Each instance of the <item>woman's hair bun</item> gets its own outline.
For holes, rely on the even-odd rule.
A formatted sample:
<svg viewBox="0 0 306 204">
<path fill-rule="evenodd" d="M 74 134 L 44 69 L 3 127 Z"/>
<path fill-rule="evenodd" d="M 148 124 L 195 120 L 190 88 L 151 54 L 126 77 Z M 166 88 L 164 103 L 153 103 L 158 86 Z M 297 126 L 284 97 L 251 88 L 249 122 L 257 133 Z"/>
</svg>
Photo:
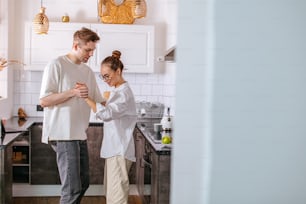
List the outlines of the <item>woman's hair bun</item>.
<svg viewBox="0 0 306 204">
<path fill-rule="evenodd" d="M 112 53 L 112 57 L 116 57 L 116 58 L 120 59 L 121 55 L 121 52 L 118 50 L 114 50 Z"/>
</svg>

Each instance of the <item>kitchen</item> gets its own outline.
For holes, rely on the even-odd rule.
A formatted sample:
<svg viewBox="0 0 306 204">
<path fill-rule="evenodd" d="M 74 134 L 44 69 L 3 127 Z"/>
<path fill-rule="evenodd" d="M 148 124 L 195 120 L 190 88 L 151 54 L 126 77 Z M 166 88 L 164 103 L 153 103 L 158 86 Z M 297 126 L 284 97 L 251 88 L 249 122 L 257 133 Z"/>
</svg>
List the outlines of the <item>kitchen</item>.
<svg viewBox="0 0 306 204">
<path fill-rule="evenodd" d="M 305 93 L 304 88 L 306 84 L 305 75 L 305 28 L 304 24 L 306 3 L 302 1 L 288 1 L 284 0 L 274 1 L 243 0 L 231 1 L 211 0 L 203 1 L 194 0 L 190 1 L 147 1 L 151 6 L 150 13 L 156 15 L 156 22 L 170 22 L 164 24 L 169 30 L 164 49 L 177 44 L 177 59 L 175 64 L 167 63 L 161 78 L 163 85 L 173 85 L 173 89 L 169 89 L 161 101 L 170 106 L 175 116 L 175 138 L 172 163 L 171 202 L 176 204 L 197 203 L 305 203 L 305 137 Z M 18 11 L 23 10 L 28 14 L 21 17 L 31 21 L 39 6 L 33 8 L 38 2 L 13 1 Z M 1 113 L 15 112 L 12 93 L 9 92 L 11 102 L 1 100 Z M 17 47 L 9 51 L 12 57 L 22 60 L 23 54 L 16 52 Z M 22 23 L 16 22 L 15 33 L 22 33 Z M 10 44 L 15 41 L 22 47 L 22 37 L 9 40 Z M 47 8 L 47 15 L 51 15 L 50 8 L 52 3 L 43 1 Z M 13 86 L 14 79 L 11 75 L 7 80 L 9 87 Z M 89 3 L 83 6 L 82 1 L 72 1 L 86 8 Z M 178 17 L 170 13 L 178 8 Z M 27 74 L 19 74 L 22 81 Z M 77 16 L 86 16 L 83 11 Z M 151 80 L 151 75 L 143 74 Z M 143 83 L 149 82 L 141 77 Z M 73 12 L 67 11 L 72 18 Z M 21 14 L 23 12 L 11 12 L 15 14 Z M 56 16 L 63 16 L 62 11 Z M 68 3 L 67 8 L 74 7 Z M 175 80 L 169 75 L 175 75 Z"/>
<path fill-rule="evenodd" d="M 49 41 L 55 34 L 54 29 L 58 29 L 58 26 L 67 29 L 68 27 L 79 28 L 90 24 L 99 27 L 101 23 L 98 19 L 97 10 L 97 2 L 86 3 L 88 2 L 74 1 L 67 2 L 53 1 L 31 2 L 7 1 L 6 7 L 15 11 L 7 13 L 9 26 L 4 23 L 3 26 L 7 26 L 10 32 L 19 34 L 12 36 L 4 35 L 9 41 L 8 55 L 10 59 L 14 58 L 24 62 L 27 65 L 13 64 L 7 69 L 3 69 L 2 75 L 8 74 L 5 80 L 8 84 L 7 93 L 3 94 L 9 96 L 1 101 L 1 116 L 3 120 L 10 121 L 10 116 L 17 116 L 18 109 L 22 108 L 28 116 L 28 122 L 35 118 L 39 118 L 31 126 L 30 134 L 37 131 L 41 122 L 40 118 L 43 116 L 43 112 L 37 110 L 38 98 L 42 75 L 42 71 L 45 65 L 42 63 L 37 66 L 32 59 L 28 60 L 27 56 L 33 57 L 42 53 L 28 53 L 27 47 L 27 43 L 31 42 L 35 43 L 40 40 L 45 40 L 48 35 L 42 37 L 32 33 L 33 39 L 27 38 L 33 18 L 37 14 L 42 3 L 46 10 L 46 14 L 50 20 Z M 124 76 L 131 85 L 138 103 L 148 101 L 165 104 L 170 108 L 173 115 L 174 107 L 175 69 L 175 63 L 168 63 L 162 60 L 156 60 L 154 67 L 154 71 L 134 73 L 127 71 Z M 154 31 L 155 48 L 154 58 L 163 57 L 167 48 L 175 45 L 175 26 L 170 26 L 166 29 L 165 25 L 169 23 L 163 15 L 157 18 L 154 15 L 154 8 L 158 6 L 157 2 L 154 3 L 148 2 L 147 14 L 146 18 L 135 20 L 134 24 L 125 26 L 123 29 L 138 32 L 138 27 L 141 33 L 142 25 L 144 29 L 153 27 Z M 175 20 L 176 6 L 176 2 L 170 2 L 157 10 L 166 10 L 170 8 L 173 12 L 171 20 Z M 37 179 L 30 177 L 36 173 L 31 171 L 29 178 L 27 176 L 18 178 L 14 177 L 15 181 L 28 183 L 30 179 L 33 184 Z M 35 146 L 31 145 L 30 167 L 34 169 L 35 153 L 31 154 Z M 18 190 L 18 185 L 14 183 L 13 196 L 22 196 Z M 63 15 L 69 15 L 70 22 L 65 24 L 61 22 Z M 101 90 L 105 90 L 106 86 L 102 81 L 97 80 Z M 58 190 L 54 192 L 45 186 L 48 191 L 50 196 L 54 195 L 58 195 Z M 71 32 L 67 39 L 64 43 L 70 47 Z M 107 36 L 102 33 L 101 45 Z M 31 196 L 31 191 L 21 193 L 21 194 Z M 54 52 L 50 49 L 46 49 L 48 55 Z M 92 117 L 90 122 L 98 122 Z M 155 61 L 151 56 L 150 61 Z M 57 44 L 63 44 L 61 40 Z M 98 80 L 98 68 L 96 76 Z M 12 15 L 17 12 L 18 16 Z M 9 23 L 14 21 L 14 25 Z M 168 36 L 168 40 L 163 36 Z M 101 46 L 101 51 L 105 47 Z M 63 11 L 58 10 L 62 7 Z M 115 28 L 124 26 L 115 26 Z M 33 143 L 33 137 L 30 142 Z M 113 44 L 117 43 L 114 40 Z"/>
</svg>

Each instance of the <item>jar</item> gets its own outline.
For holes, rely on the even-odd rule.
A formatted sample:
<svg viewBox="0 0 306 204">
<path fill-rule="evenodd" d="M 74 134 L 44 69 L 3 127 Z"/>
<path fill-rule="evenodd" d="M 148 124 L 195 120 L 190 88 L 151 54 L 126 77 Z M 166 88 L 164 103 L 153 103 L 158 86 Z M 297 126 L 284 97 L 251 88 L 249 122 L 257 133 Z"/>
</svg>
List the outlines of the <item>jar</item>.
<svg viewBox="0 0 306 204">
<path fill-rule="evenodd" d="M 64 14 L 66 15 L 62 16 L 62 22 L 69 22 L 70 20 L 70 16 L 69 18 L 68 14 Z"/>
</svg>

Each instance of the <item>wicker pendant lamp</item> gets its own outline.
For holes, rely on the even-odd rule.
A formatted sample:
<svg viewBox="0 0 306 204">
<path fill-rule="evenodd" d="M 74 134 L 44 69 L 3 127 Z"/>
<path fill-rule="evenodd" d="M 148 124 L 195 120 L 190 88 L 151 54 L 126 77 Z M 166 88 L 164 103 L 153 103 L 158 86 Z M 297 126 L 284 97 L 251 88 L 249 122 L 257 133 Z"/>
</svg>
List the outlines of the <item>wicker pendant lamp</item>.
<svg viewBox="0 0 306 204">
<path fill-rule="evenodd" d="M 132 11 L 133 13 L 133 17 L 136 18 L 142 18 L 146 17 L 147 6 L 145 0 L 135 0 L 135 2 L 134 7 Z"/>
<path fill-rule="evenodd" d="M 45 14 L 45 9 L 46 9 L 42 4 L 42 0 L 41 1 L 41 6 L 40 11 L 35 17 L 33 21 L 33 28 L 35 33 L 40 34 L 47 34 L 49 29 L 49 22 L 48 18 Z"/>
</svg>

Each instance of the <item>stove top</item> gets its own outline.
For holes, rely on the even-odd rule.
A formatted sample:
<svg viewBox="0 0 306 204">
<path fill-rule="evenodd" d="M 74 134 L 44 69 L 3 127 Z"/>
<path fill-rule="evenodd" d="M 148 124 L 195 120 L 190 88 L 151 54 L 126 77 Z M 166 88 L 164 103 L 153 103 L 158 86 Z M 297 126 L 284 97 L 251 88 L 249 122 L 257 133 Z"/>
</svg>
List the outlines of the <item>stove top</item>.
<svg viewBox="0 0 306 204">
<path fill-rule="evenodd" d="M 160 123 L 161 118 L 148 118 L 146 119 L 138 120 L 137 123 L 137 127 L 145 134 L 156 144 L 161 144 L 161 135 L 157 135 L 159 134 L 155 132 L 153 127 L 155 123 Z"/>
<path fill-rule="evenodd" d="M 157 139 L 156 133 L 154 130 L 154 123 L 160 123 L 161 119 L 162 118 L 148 118 L 146 119 L 138 120 L 136 125 L 143 134 L 151 144 L 152 146 L 155 150 L 157 154 L 164 155 L 169 155 L 171 154 L 172 144 L 162 144 L 161 142 L 161 138 L 159 139 Z"/>
</svg>

